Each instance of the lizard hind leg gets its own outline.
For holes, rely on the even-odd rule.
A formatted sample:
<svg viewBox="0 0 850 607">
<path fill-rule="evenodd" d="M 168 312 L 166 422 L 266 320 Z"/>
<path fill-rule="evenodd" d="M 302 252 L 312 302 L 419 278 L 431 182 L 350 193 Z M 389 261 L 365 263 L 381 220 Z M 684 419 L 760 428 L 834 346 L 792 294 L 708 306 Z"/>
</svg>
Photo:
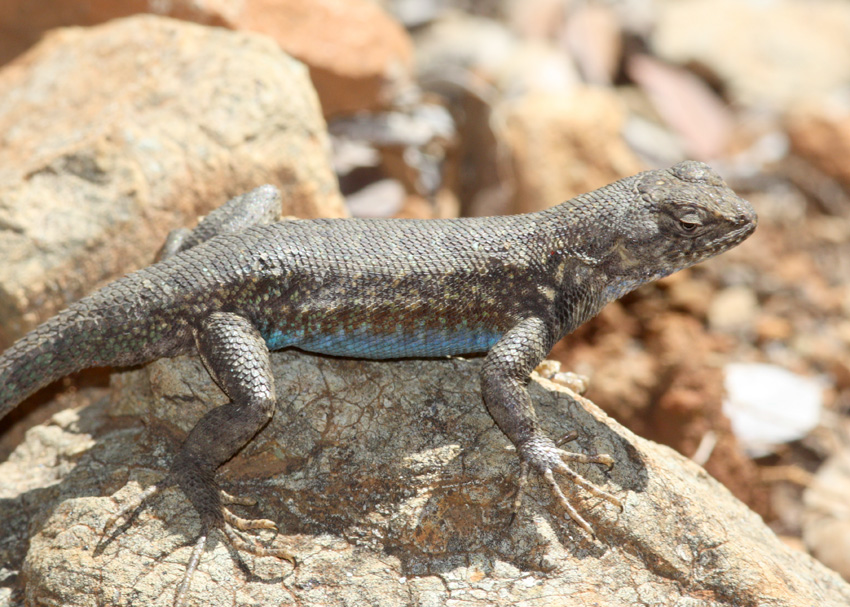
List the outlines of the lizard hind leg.
<svg viewBox="0 0 850 607">
<path fill-rule="evenodd" d="M 276 529 L 274 522 L 265 519 L 249 520 L 238 517 L 226 508 L 225 504 L 253 505 L 255 500 L 233 496 L 219 489 L 214 477 L 218 467 L 230 459 L 254 437 L 272 417 L 275 406 L 275 393 L 268 349 L 258 331 L 248 319 L 233 313 L 215 312 L 204 319 L 195 331 L 195 342 L 205 366 L 214 380 L 231 400 L 228 404 L 213 409 L 203 416 L 188 435 L 174 461 L 166 482 L 178 485 L 200 516 L 202 532 L 177 595 L 184 595 L 210 533 L 218 529 L 230 545 L 237 550 L 260 556 L 273 556 L 294 562 L 294 558 L 286 549 L 264 546 L 254 538 L 246 539 L 238 532 L 260 529 Z"/>
</svg>

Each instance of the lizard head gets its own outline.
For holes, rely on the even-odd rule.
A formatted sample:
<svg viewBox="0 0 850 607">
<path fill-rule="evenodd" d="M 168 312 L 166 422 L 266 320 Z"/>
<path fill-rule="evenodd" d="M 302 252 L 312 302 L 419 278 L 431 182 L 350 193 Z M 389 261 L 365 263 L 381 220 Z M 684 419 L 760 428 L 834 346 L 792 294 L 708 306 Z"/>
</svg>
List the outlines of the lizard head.
<svg viewBox="0 0 850 607">
<path fill-rule="evenodd" d="M 618 296 L 641 284 L 670 274 L 726 251 L 745 240 L 756 228 L 758 218 L 750 203 L 737 196 L 713 169 L 701 162 L 686 161 L 664 170 L 646 172 L 635 176 L 633 186 L 638 202 L 626 210 L 626 218 L 607 265 L 615 284 L 609 286 L 610 295 Z"/>
</svg>

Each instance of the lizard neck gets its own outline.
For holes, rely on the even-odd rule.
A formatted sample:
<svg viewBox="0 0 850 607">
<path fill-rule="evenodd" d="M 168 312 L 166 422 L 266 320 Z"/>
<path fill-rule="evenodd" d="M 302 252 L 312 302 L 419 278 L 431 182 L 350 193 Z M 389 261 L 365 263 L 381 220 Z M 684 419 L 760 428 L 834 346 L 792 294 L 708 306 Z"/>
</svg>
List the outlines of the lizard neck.
<svg viewBox="0 0 850 607">
<path fill-rule="evenodd" d="M 555 300 L 558 325 L 562 334 L 567 334 L 597 314 L 607 304 L 641 285 L 657 277 L 651 268 L 646 268 L 627 254 L 623 234 L 627 234 L 628 210 L 633 207 L 638 196 L 633 179 L 627 179 L 596 191 L 580 196 L 540 213 L 538 219 L 541 233 L 548 249 L 547 269 L 558 295 Z"/>
</svg>

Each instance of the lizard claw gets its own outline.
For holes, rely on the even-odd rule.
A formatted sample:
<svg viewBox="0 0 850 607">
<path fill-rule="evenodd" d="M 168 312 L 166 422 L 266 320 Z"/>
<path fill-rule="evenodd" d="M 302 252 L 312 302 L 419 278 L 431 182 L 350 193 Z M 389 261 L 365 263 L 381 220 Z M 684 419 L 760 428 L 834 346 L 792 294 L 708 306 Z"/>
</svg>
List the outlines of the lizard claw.
<svg viewBox="0 0 850 607">
<path fill-rule="evenodd" d="M 554 469 L 558 472 L 566 476 L 574 483 L 580 486 L 593 496 L 604 500 L 614 505 L 621 511 L 623 511 L 623 504 L 617 497 L 601 489 L 567 466 L 566 464 L 561 463 Z M 604 455 L 605 460 L 601 461 L 589 460 L 590 463 L 596 463 L 612 465 L 614 460 L 609 455 Z M 610 459 L 610 464 L 606 461 Z"/>
<path fill-rule="evenodd" d="M 569 501 L 563 493 L 554 476 L 551 470 L 547 469 L 542 474 L 553 493 L 554 493 L 560 504 L 572 519 L 593 538 L 597 537 L 588 522 L 583 518 Z"/>
<path fill-rule="evenodd" d="M 271 556 L 288 560 L 294 567 L 296 563 L 294 556 L 284 549 L 274 549 L 263 546 L 257 541 L 248 542 L 235 532 L 230 525 L 234 520 L 239 522 L 233 526 L 244 523 L 261 523 L 263 524 L 248 528 L 276 528 L 272 522 L 265 520 L 247 521 L 236 516 L 224 509 L 226 524 L 221 528 L 227 539 L 234 548 L 256 556 Z M 208 531 L 204 531 L 196 542 L 182 579 L 178 587 L 173 605 L 175 607 L 183 607 L 191 581 L 196 571 L 205 548 L 208 536 Z M 267 526 L 266 522 L 272 526 Z"/>
<path fill-rule="evenodd" d="M 215 526 L 221 529 L 227 540 L 236 550 L 243 551 L 256 556 L 272 556 L 286 560 L 295 566 L 296 562 L 294 556 L 285 549 L 266 547 L 254 538 L 247 540 L 235 531 L 249 531 L 263 529 L 278 531 L 276 523 L 268 519 L 247 519 L 239 517 L 222 504 L 231 504 L 247 506 L 256 505 L 257 501 L 253 498 L 234 496 L 219 488 L 220 503 L 219 507 L 222 518 Z"/>
<path fill-rule="evenodd" d="M 295 565 L 295 558 L 286 550 L 279 548 L 271 548 L 264 546 L 255 540 L 248 541 L 241 537 L 235 530 L 246 531 L 264 529 L 279 531 L 276 523 L 268 519 L 245 519 L 238 516 L 225 507 L 221 506 L 221 511 L 223 518 L 223 524 L 221 528 L 231 545 L 235 548 L 256 556 L 273 556 L 284 559 Z M 257 500 L 247 497 L 241 497 L 232 495 L 223 490 L 219 489 L 219 493 L 222 503 L 250 506 L 256 505 Z"/>
<path fill-rule="evenodd" d="M 294 556 L 284 548 L 272 548 L 264 545 L 254 538 L 246 539 L 236 531 L 250 531 L 264 529 L 278 531 L 276 523 L 268 519 L 247 519 L 237 516 L 222 504 L 231 504 L 247 506 L 255 505 L 257 501 L 252 498 L 235 496 L 218 488 L 220 500 L 218 508 L 222 517 L 214 522 L 205 522 L 204 536 L 210 528 L 219 528 L 231 546 L 238 551 L 242 551 L 255 556 L 271 556 L 287 560 L 295 567 L 296 563 Z"/>
<path fill-rule="evenodd" d="M 244 519 L 239 517 L 226 508 L 222 508 L 222 512 L 225 522 L 229 525 L 243 531 L 261 529 L 270 529 L 275 531 L 279 530 L 273 521 L 266 519 Z"/>
<path fill-rule="evenodd" d="M 222 518 L 214 522 L 202 521 L 202 532 L 195 545 L 182 580 L 178 588 L 173 607 L 183 607 L 191 581 L 199 564 L 201 556 L 205 548 L 208 535 L 214 529 L 219 529 L 223 534 L 227 542 L 237 551 L 261 557 L 271 556 L 289 561 L 292 565 L 296 566 L 295 556 L 283 548 L 272 548 L 264 545 L 255 538 L 245 539 L 236 530 L 245 531 L 261 529 L 268 529 L 277 531 L 277 526 L 273 521 L 266 519 L 244 519 L 234 514 L 221 504 L 256 505 L 256 499 L 234 496 L 218 488 L 218 494 L 220 499 L 218 508 Z"/>
<path fill-rule="evenodd" d="M 573 431 L 568 432 L 555 442 L 555 445 L 559 447 L 566 443 L 571 442 L 577 439 L 579 435 L 577 431 L 573 430 Z"/>
<path fill-rule="evenodd" d="M 233 504 L 247 506 L 256 505 L 255 499 L 231 495 L 223 490 L 217 489 L 219 499 L 217 506 L 210 506 L 221 514 L 219 518 L 206 519 L 202 516 L 202 532 L 196 543 L 182 580 L 177 591 L 174 607 L 182 607 L 185 598 L 205 547 L 208 535 L 214 529 L 219 529 L 225 537 L 225 541 L 237 551 L 261 557 L 271 556 L 289 561 L 295 567 L 296 559 L 287 549 L 267 547 L 253 537 L 245 538 L 237 532 L 264 529 L 277 530 L 276 523 L 267 519 L 244 519 L 231 512 L 222 504 Z"/>
<path fill-rule="evenodd" d="M 595 534 L 591 526 L 580 514 L 564 494 L 554 475 L 554 471 L 565 476 L 571 481 L 595 497 L 607 501 L 622 511 L 623 505 L 620 499 L 598 487 L 570 468 L 565 462 L 586 463 L 603 465 L 610 469 L 615 461 L 609 454 L 591 455 L 570 452 L 559 449 L 550 439 L 540 438 L 528 442 L 519 449 L 521 456 L 521 464 L 517 492 L 514 500 L 510 522 L 513 523 L 520 509 L 522 497 L 527 487 L 529 471 L 533 467 L 544 479 L 560 505 L 575 523 L 591 536 L 595 538 Z M 571 432 L 556 443 L 561 444 L 575 439 L 577 434 Z"/>
<path fill-rule="evenodd" d="M 290 552 L 283 548 L 274 548 L 266 546 L 262 544 L 254 538 L 247 540 L 237 533 L 234 529 L 235 525 L 227 523 L 221 529 L 228 541 L 235 549 L 255 556 L 264 557 L 270 556 L 289 561 L 293 566 L 297 566 L 296 558 Z M 270 523 L 270 521 L 261 520 L 251 521 L 238 520 L 250 523 Z M 258 526 L 252 528 L 272 528 L 265 526 Z"/>
</svg>

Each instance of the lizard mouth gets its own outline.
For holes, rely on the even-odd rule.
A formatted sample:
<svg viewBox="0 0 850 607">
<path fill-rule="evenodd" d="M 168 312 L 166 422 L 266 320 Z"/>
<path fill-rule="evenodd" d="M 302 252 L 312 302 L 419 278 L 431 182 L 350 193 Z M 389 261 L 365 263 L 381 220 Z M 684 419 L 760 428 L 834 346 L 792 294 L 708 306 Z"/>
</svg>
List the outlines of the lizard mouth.
<svg viewBox="0 0 850 607">
<path fill-rule="evenodd" d="M 710 256 L 730 249 L 736 246 L 748 238 L 755 230 L 757 226 L 757 218 L 754 213 L 751 217 L 744 218 L 740 227 L 727 233 L 710 244 L 706 249 Z"/>
</svg>

